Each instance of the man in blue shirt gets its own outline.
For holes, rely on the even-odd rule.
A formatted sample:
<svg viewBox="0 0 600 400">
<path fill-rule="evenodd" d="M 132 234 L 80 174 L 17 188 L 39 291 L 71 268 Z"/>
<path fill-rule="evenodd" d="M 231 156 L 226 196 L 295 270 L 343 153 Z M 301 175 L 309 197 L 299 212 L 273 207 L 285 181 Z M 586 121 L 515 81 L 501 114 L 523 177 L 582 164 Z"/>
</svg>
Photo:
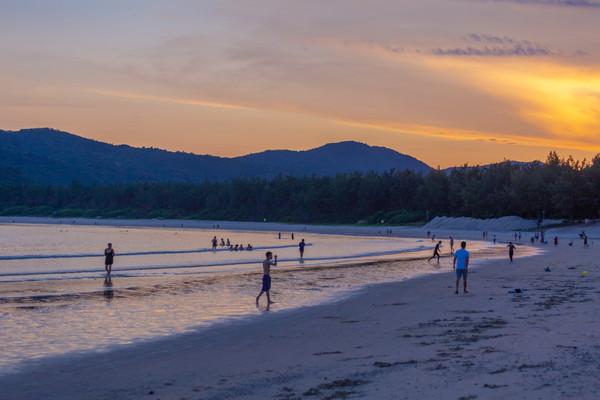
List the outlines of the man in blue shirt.
<svg viewBox="0 0 600 400">
<path fill-rule="evenodd" d="M 469 253 L 466 249 L 466 242 L 462 240 L 461 244 L 461 248 L 455 253 L 453 261 L 453 268 L 456 272 L 456 289 L 455 294 L 458 295 L 459 283 L 462 276 L 464 288 L 464 293 L 468 293 L 467 288 L 467 278 L 469 262 Z"/>
</svg>

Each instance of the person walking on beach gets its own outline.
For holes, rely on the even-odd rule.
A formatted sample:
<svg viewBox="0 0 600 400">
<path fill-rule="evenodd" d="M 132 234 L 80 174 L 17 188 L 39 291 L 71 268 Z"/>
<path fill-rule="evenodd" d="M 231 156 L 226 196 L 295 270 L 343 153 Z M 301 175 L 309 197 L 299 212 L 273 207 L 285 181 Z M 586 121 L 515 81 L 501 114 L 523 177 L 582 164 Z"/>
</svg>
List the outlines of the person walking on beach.
<svg viewBox="0 0 600 400">
<path fill-rule="evenodd" d="M 467 243 L 463 240 L 461 243 L 461 248 L 455 253 L 453 261 L 453 268 L 456 272 L 456 287 L 455 294 L 458 295 L 459 293 L 459 283 L 462 276 L 463 282 L 463 292 L 468 294 L 467 287 L 467 280 L 468 270 L 470 255 L 466 248 Z"/>
<path fill-rule="evenodd" d="M 267 297 L 268 305 L 275 303 L 270 299 L 271 279 L 270 272 L 271 266 L 277 266 L 277 255 L 273 256 L 272 252 L 268 251 L 265 256 L 265 259 L 262 264 L 263 268 L 262 287 L 260 292 L 256 298 L 256 305 L 258 306 L 260 298 L 265 292 Z"/>
<path fill-rule="evenodd" d="M 217 250 L 218 242 L 217 238 L 218 237 L 214 236 L 211 242 L 212 246 L 212 251 L 216 251 Z"/>
<path fill-rule="evenodd" d="M 440 259 L 440 250 L 442 243 L 442 241 L 438 241 L 434 249 L 433 255 L 428 260 L 429 263 L 432 259 L 437 258 L 437 262 L 439 265 Z"/>
<path fill-rule="evenodd" d="M 516 246 L 511 242 L 507 245 L 509 257 L 509 259 L 511 263 L 513 262 L 514 252 L 516 248 Z"/>
<path fill-rule="evenodd" d="M 450 249 L 450 253 L 453 254 L 454 254 L 454 239 L 451 235 L 449 238 Z"/>
<path fill-rule="evenodd" d="M 588 238 L 587 234 L 584 234 L 583 238 L 584 244 L 584 248 L 588 248 L 589 247 Z"/>
<path fill-rule="evenodd" d="M 304 237 L 299 243 L 299 247 L 300 259 L 303 260 L 304 252 L 306 243 Z"/>
<path fill-rule="evenodd" d="M 107 243 L 107 247 L 104 251 L 105 261 L 105 270 L 107 274 L 109 277 L 112 271 L 112 267 L 114 260 L 115 252 L 112 246 L 112 243 Z"/>
</svg>

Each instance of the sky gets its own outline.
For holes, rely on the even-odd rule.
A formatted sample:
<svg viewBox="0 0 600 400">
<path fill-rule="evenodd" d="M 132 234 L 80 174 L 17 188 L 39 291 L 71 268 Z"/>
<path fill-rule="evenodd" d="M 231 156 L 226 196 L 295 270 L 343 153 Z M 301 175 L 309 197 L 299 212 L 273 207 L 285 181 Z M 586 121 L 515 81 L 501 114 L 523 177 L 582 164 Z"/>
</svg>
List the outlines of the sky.
<svg viewBox="0 0 600 400">
<path fill-rule="evenodd" d="M 511 160 L 545 159 L 549 150 L 587 160 L 600 152 L 600 0 L 583 0 L 99 0 L 0 0 L 0 129 L 51 127 L 107 142 L 223 156 L 233 156 L 270 149 L 307 149 L 331 142 L 351 140 L 389 147 L 440 167 Z"/>
</svg>

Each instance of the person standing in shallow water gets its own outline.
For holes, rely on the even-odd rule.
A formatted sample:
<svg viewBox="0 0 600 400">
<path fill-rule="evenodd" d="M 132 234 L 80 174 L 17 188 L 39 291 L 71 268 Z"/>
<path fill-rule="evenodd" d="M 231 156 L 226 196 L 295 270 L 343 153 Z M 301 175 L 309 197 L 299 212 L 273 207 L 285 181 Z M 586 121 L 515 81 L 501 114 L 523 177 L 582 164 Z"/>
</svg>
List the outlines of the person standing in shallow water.
<svg viewBox="0 0 600 400">
<path fill-rule="evenodd" d="M 455 253 L 453 261 L 453 268 L 456 272 L 456 287 L 455 294 L 458 295 L 459 293 L 459 287 L 460 279 L 463 278 L 463 289 L 464 293 L 468 293 L 467 288 L 467 282 L 468 268 L 470 259 L 470 255 L 466 248 L 467 243 L 464 240 L 461 244 L 461 248 Z"/>
<path fill-rule="evenodd" d="M 299 246 L 300 259 L 303 260 L 304 252 L 306 243 L 304 237 L 300 242 L 298 246 Z"/>
<path fill-rule="evenodd" d="M 514 252 L 516 248 L 516 246 L 511 242 L 507 245 L 509 257 L 509 259 L 511 263 L 513 262 Z"/>
<path fill-rule="evenodd" d="M 115 252 L 112 246 L 112 243 L 108 243 L 106 248 L 104 252 L 105 258 L 105 270 L 107 274 L 109 278 L 112 271 L 112 267 L 114 260 Z"/>
<path fill-rule="evenodd" d="M 277 255 L 273 256 L 272 252 L 268 251 L 265 255 L 265 259 L 262 264 L 263 270 L 262 287 L 260 292 L 256 298 L 256 305 L 258 306 L 260 298 L 264 292 L 266 294 L 268 303 L 267 310 L 270 305 L 274 303 L 270 298 L 271 280 L 270 272 L 271 266 L 277 266 Z"/>
</svg>

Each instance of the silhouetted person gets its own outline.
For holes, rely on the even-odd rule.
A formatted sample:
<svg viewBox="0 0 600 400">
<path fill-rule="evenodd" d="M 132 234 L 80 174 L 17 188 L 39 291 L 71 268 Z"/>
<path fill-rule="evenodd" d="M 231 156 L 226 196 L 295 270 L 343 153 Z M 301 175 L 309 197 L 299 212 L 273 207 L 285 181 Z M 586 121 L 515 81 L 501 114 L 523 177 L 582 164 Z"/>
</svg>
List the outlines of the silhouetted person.
<svg viewBox="0 0 600 400">
<path fill-rule="evenodd" d="M 454 254 L 454 239 L 451 235 L 449 238 L 450 250 L 451 254 Z"/>
<path fill-rule="evenodd" d="M 437 263 L 439 263 L 440 259 L 440 250 L 442 243 L 442 241 L 438 241 L 434 249 L 432 257 L 431 256 L 428 260 L 429 263 L 432 259 L 437 258 Z"/>
<path fill-rule="evenodd" d="M 211 242 L 212 246 L 212 250 L 215 251 L 217 250 L 218 242 L 217 238 L 218 237 L 214 236 Z"/>
<path fill-rule="evenodd" d="M 104 252 L 105 258 L 105 270 L 108 276 L 109 275 L 110 275 L 112 271 L 112 266 L 114 262 L 115 251 L 114 250 L 112 246 L 112 243 L 108 243 L 107 247 Z"/>
<path fill-rule="evenodd" d="M 303 259 L 305 248 L 306 242 L 305 244 L 305 239 L 301 239 L 301 240 L 298 246 L 299 248 L 300 258 Z"/>
<path fill-rule="evenodd" d="M 511 263 L 513 262 L 514 252 L 516 248 L 512 242 L 508 242 L 510 243 L 507 246 L 509 255 L 509 259 Z"/>
</svg>

